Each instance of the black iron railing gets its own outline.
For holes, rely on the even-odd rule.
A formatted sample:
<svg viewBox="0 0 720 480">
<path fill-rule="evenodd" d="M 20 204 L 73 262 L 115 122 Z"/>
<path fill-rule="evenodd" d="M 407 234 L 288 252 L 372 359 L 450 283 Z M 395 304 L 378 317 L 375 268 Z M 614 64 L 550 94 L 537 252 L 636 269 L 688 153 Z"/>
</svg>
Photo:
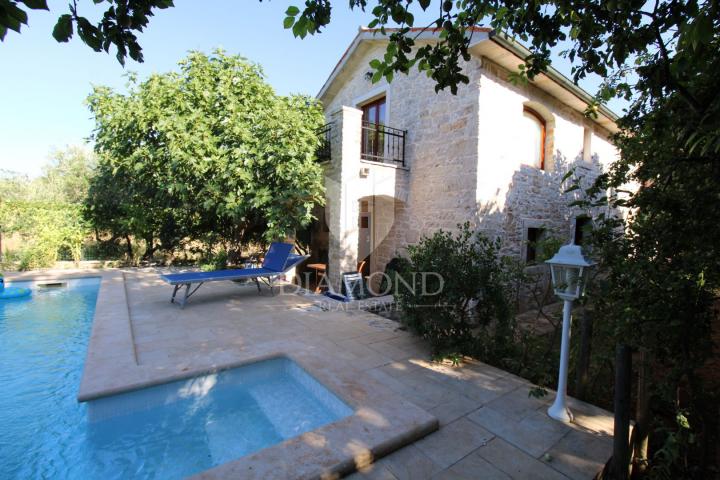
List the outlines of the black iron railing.
<svg viewBox="0 0 720 480">
<path fill-rule="evenodd" d="M 394 128 L 379 124 L 363 122 L 362 127 L 361 159 L 385 163 L 393 163 L 405 166 L 405 143 L 407 131 Z"/>
<path fill-rule="evenodd" d="M 317 134 L 320 140 L 320 143 L 317 150 L 316 154 L 317 160 L 321 162 L 328 161 L 331 159 L 331 145 L 332 123 L 328 123 L 317 130 Z"/>
</svg>

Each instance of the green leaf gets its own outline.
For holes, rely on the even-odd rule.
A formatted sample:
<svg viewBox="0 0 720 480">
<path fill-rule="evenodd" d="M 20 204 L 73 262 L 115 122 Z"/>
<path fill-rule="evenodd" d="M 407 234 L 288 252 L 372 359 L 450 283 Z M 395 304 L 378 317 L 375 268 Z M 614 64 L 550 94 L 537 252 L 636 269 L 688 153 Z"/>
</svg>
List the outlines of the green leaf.
<svg viewBox="0 0 720 480">
<path fill-rule="evenodd" d="M 414 16 L 409 12 L 408 11 L 405 15 L 404 20 L 406 24 L 410 27 L 413 27 L 414 23 Z"/>
<path fill-rule="evenodd" d="M 292 28 L 294 36 L 299 37 L 302 39 L 306 36 L 308 31 L 307 28 L 307 22 L 308 22 L 306 17 L 300 17 L 295 23 Z"/>
<path fill-rule="evenodd" d="M 573 175 L 574 171 L 574 169 L 571 169 L 562 177 L 561 182 L 562 183 L 563 183 Z"/>
<path fill-rule="evenodd" d="M 28 8 L 36 10 L 49 10 L 46 0 L 21 0 L 23 4 L 25 4 Z"/>
<path fill-rule="evenodd" d="M 283 22 L 283 25 L 285 29 L 291 29 L 295 21 L 295 18 L 290 16 L 287 17 L 286 16 Z"/>
<path fill-rule="evenodd" d="M 70 14 L 65 14 L 60 16 L 53 30 L 52 34 L 55 39 L 59 42 L 68 42 L 73 34 L 73 27 L 72 18 Z"/>
<path fill-rule="evenodd" d="M 27 24 L 27 13 L 23 10 L 13 4 L 9 4 L 4 6 L 7 17 L 5 18 L 17 20 L 13 24 L 17 25 L 17 21 L 22 24 Z M 19 32 L 19 25 L 17 30 Z"/>
<path fill-rule="evenodd" d="M 5 20 L 5 25 L 12 30 L 17 31 L 15 32 L 20 32 L 21 23 L 16 19 L 8 16 L 9 17 L 5 17 L 4 22 Z"/>
<path fill-rule="evenodd" d="M 289 6 L 286 11 L 285 14 L 288 16 L 292 16 L 292 17 L 296 16 L 300 13 L 300 9 L 298 7 L 294 6 Z"/>
<path fill-rule="evenodd" d="M 78 33 L 83 42 L 96 51 L 101 51 L 102 37 L 100 30 L 89 22 L 85 17 L 79 17 L 77 21 L 78 23 Z"/>
<path fill-rule="evenodd" d="M 580 186 L 576 184 L 574 185 L 573 185 L 564 190 L 564 193 L 569 193 L 576 190 L 580 189 Z"/>
</svg>

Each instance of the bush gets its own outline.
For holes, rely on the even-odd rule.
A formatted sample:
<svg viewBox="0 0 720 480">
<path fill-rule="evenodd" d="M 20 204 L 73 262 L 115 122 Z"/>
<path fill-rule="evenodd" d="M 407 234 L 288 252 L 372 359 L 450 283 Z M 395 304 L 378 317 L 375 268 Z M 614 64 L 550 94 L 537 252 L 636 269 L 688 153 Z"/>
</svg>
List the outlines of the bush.
<svg viewBox="0 0 720 480">
<path fill-rule="evenodd" d="M 99 260 L 101 261 L 123 259 L 127 254 L 127 247 L 123 240 L 116 238 L 98 241 L 94 240 L 87 240 L 82 247 L 82 256 L 83 260 Z"/>
<path fill-rule="evenodd" d="M 0 226 L 5 234 L 18 233 L 24 242 L 19 250 L 19 270 L 53 267 L 59 256 L 62 250 L 68 257 L 77 262 L 81 260 L 83 242 L 88 233 L 85 223 L 82 219 L 79 205 L 58 203 L 50 201 L 17 201 L 13 200 L 0 203 Z"/>
<path fill-rule="evenodd" d="M 216 252 L 211 253 L 200 266 L 201 271 L 209 271 L 222 270 L 228 268 L 228 255 L 227 251 L 223 249 Z"/>
<path fill-rule="evenodd" d="M 18 269 L 22 271 L 32 270 L 42 268 L 49 268 L 53 267 L 58 259 L 58 247 L 55 243 L 39 241 L 31 243 L 28 247 L 20 252 Z"/>
<path fill-rule="evenodd" d="M 409 264 L 402 274 L 396 298 L 403 312 L 403 320 L 407 325 L 429 341 L 435 354 L 439 356 L 473 355 L 483 358 L 490 356 L 503 356 L 513 345 L 513 337 L 515 332 L 511 284 L 513 270 L 508 262 L 499 255 L 500 243 L 473 232 L 468 223 L 459 226 L 459 232 L 455 235 L 442 230 L 429 237 L 424 237 L 417 246 L 409 247 Z"/>
<path fill-rule="evenodd" d="M 409 270 L 411 264 L 408 260 L 402 257 L 393 257 L 388 263 L 385 268 L 384 274 L 381 281 L 379 292 L 386 294 L 392 294 L 396 293 L 396 287 L 398 284 L 398 276 Z"/>
</svg>

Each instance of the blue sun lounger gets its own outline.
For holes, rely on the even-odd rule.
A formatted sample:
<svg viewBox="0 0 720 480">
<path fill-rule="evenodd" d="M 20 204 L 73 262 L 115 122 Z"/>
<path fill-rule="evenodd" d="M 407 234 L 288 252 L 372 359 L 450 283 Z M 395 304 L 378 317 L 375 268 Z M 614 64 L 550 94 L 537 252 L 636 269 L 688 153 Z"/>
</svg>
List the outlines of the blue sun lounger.
<svg viewBox="0 0 720 480">
<path fill-rule="evenodd" d="M 273 288 L 275 279 L 306 260 L 310 256 L 290 255 L 293 245 L 285 243 L 273 242 L 270 247 L 265 257 L 262 267 L 212 271 L 208 272 L 191 272 L 161 275 L 162 280 L 174 286 L 171 303 L 176 303 L 176 297 L 179 290 L 185 287 L 184 297 L 177 299 L 177 303 L 183 308 L 191 296 L 205 283 L 217 281 L 248 280 L 254 280 L 260 293 L 260 281 L 266 284 L 274 296 Z M 196 284 L 194 288 L 191 287 Z"/>
</svg>

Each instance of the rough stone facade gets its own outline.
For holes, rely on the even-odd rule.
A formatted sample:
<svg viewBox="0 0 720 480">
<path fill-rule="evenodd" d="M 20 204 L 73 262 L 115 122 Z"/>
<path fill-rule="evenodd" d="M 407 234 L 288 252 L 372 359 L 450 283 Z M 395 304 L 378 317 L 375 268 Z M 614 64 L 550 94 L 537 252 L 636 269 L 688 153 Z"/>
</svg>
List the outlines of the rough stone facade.
<svg viewBox="0 0 720 480">
<path fill-rule="evenodd" d="M 582 185 L 589 186 L 599 173 L 616 158 L 616 150 L 607 139 L 608 133 L 595 126 L 581 114 L 565 106 L 533 85 L 515 86 L 506 80 L 508 72 L 485 59 L 480 90 L 480 133 L 478 146 L 477 227 L 489 235 L 502 237 L 505 253 L 524 258 L 527 228 L 543 227 L 553 236 L 569 242 L 572 238 L 576 217 L 584 214 L 592 216 L 598 212 L 587 212 L 568 206 L 581 192 L 562 193 L 570 184 L 561 185 L 562 179 L 570 169 L 575 169 L 575 178 L 580 178 Z M 544 171 L 530 164 L 520 155 L 523 140 L 513 125 L 519 121 L 524 105 L 542 113 L 547 123 L 546 145 L 548 153 Z"/>
<path fill-rule="evenodd" d="M 398 75 L 391 84 L 372 84 L 366 74 L 369 60 L 383 56 L 385 46 L 381 41 L 367 49 L 343 73 L 341 87 L 325 106 L 328 119 L 334 123 L 333 158 L 328 168 L 328 222 L 331 237 L 329 272 L 350 271 L 357 259 L 358 203 L 362 198 L 369 201 L 373 215 L 371 271 L 381 271 L 392 257 L 403 254 L 407 246 L 440 229 L 450 230 L 467 221 L 485 234 L 503 239 L 503 253 L 524 258 L 528 227 L 542 227 L 556 237 L 569 241 L 572 237 L 576 217 L 584 213 L 567 206 L 578 192 L 564 194 L 560 179 L 573 167 L 586 185 L 617 155 L 608 139 L 608 132 L 532 84 L 517 87 L 506 80 L 508 72 L 484 58 L 473 58 L 464 66 L 471 82 L 460 87 L 457 96 L 446 92 L 435 93 L 433 81 L 415 70 L 408 75 Z M 386 125 L 407 131 L 405 168 L 360 160 L 360 105 L 381 96 L 386 97 Z M 524 105 L 541 113 L 546 123 L 546 166 L 542 171 L 522 157 L 524 137 L 517 125 L 522 121 Z"/>
</svg>

